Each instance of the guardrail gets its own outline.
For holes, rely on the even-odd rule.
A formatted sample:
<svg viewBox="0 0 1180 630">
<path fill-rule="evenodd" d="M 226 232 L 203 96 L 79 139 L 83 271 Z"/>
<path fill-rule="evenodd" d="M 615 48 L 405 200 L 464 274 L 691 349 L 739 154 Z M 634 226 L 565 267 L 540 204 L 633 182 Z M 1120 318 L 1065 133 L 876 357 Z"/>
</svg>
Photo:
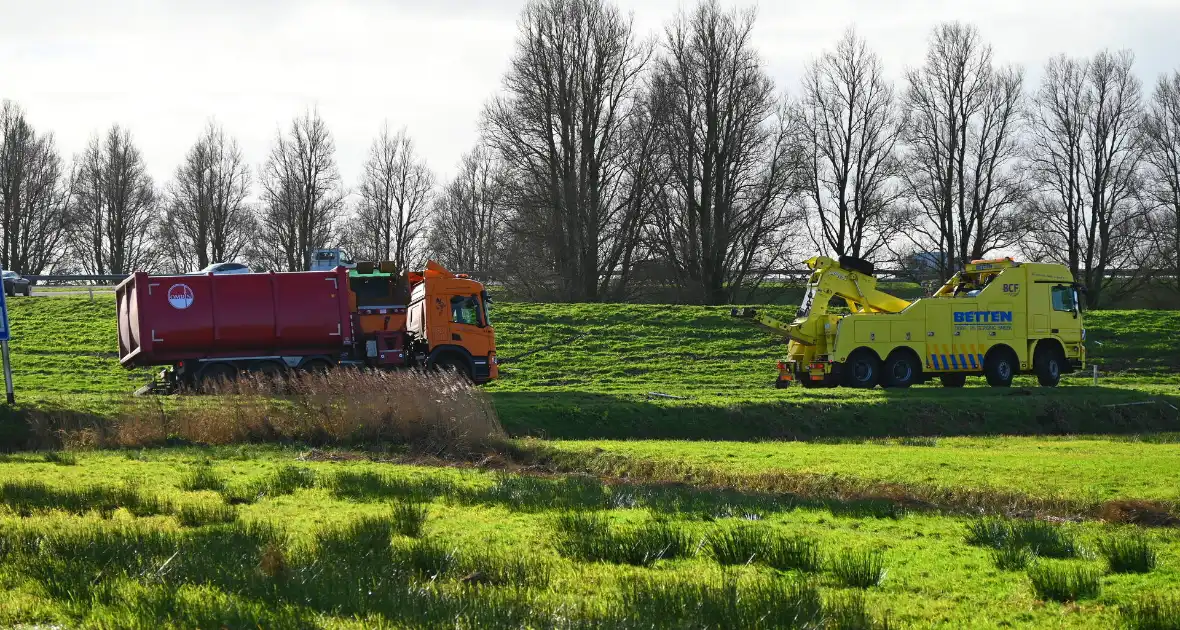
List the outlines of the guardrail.
<svg viewBox="0 0 1180 630">
<path fill-rule="evenodd" d="M 128 274 L 108 274 L 106 275 L 28 275 L 23 277 L 33 282 L 94 282 L 114 284 L 121 282 L 128 277 Z"/>
</svg>

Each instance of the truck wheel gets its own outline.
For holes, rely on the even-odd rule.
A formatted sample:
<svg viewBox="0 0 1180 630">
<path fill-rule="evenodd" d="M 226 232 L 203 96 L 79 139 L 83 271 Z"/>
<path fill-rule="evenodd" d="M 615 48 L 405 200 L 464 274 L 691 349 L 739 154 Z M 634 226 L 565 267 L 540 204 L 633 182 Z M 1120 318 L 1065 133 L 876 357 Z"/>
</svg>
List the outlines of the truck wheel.
<svg viewBox="0 0 1180 630">
<path fill-rule="evenodd" d="M 950 388 L 960 388 L 964 386 L 966 381 L 967 375 L 962 373 L 952 373 L 948 374 L 943 374 L 939 376 L 942 386 Z"/>
<path fill-rule="evenodd" d="M 238 371 L 236 367 L 228 363 L 209 363 L 200 372 L 198 376 L 198 387 L 200 391 L 207 393 L 216 393 L 228 387 L 238 377 Z"/>
<path fill-rule="evenodd" d="M 844 384 L 849 387 L 864 388 L 874 388 L 880 380 L 880 361 L 870 350 L 859 350 L 852 353 L 844 365 Z"/>
<path fill-rule="evenodd" d="M 466 381 L 471 382 L 472 378 L 466 363 L 458 359 L 448 357 L 444 357 L 434 362 L 434 369 L 439 371 L 453 373 L 457 374 L 463 377 Z"/>
<path fill-rule="evenodd" d="M 993 387 L 1009 387 L 1017 370 L 1017 362 L 1014 353 L 1009 350 L 999 349 L 994 351 L 985 358 L 984 372 L 988 384 Z"/>
<path fill-rule="evenodd" d="M 908 388 L 917 381 L 920 371 L 920 367 L 911 355 L 903 351 L 892 353 L 885 362 L 881 379 L 883 387 Z"/>
<path fill-rule="evenodd" d="M 285 366 L 280 363 L 272 361 L 260 361 L 249 366 L 248 371 L 250 376 L 268 385 L 274 385 L 283 379 L 286 373 Z"/>
<path fill-rule="evenodd" d="M 306 374 L 318 376 L 322 376 L 327 375 L 334 365 L 323 359 L 312 359 L 302 364 L 299 369 Z"/>
<path fill-rule="evenodd" d="M 1038 379 L 1039 385 L 1047 387 L 1055 387 L 1059 383 L 1063 369 L 1064 360 L 1059 351 L 1055 348 L 1046 348 L 1043 350 L 1038 349 L 1034 363 L 1034 370 Z"/>
</svg>

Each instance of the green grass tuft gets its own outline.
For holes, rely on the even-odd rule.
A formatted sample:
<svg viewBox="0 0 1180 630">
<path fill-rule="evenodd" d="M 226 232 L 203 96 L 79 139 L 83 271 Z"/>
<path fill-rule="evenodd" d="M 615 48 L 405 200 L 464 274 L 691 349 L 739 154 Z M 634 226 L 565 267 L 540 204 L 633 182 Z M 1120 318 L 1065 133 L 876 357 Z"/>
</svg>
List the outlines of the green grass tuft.
<svg viewBox="0 0 1180 630">
<path fill-rule="evenodd" d="M 992 550 L 991 555 L 994 565 L 999 569 L 1005 571 L 1012 571 L 1023 570 L 1033 561 L 1035 557 L 1031 550 L 1027 547 L 1009 544 L 1004 544 L 1000 548 Z"/>
<path fill-rule="evenodd" d="M 176 512 L 178 522 L 185 527 L 198 527 L 211 524 L 228 523 L 235 521 L 238 517 L 236 506 L 222 504 L 196 503 L 182 505 Z"/>
<path fill-rule="evenodd" d="M 643 566 L 649 566 L 659 560 L 691 556 L 693 547 L 687 535 L 674 524 L 660 522 L 622 528 L 613 530 L 604 516 L 594 512 L 568 511 L 558 516 L 555 525 L 558 535 L 558 550 L 562 555 L 586 561 Z"/>
<path fill-rule="evenodd" d="M 822 565 L 818 544 L 809 539 L 792 538 L 780 529 L 764 525 L 740 525 L 721 529 L 709 535 L 707 543 L 711 555 L 720 565 L 762 564 L 779 570 L 819 571 Z"/>
<path fill-rule="evenodd" d="M 399 503 L 394 505 L 392 512 L 393 531 L 400 535 L 415 538 L 420 536 L 428 515 L 428 509 L 425 504 L 415 503 Z"/>
<path fill-rule="evenodd" d="M 871 551 L 846 550 L 835 555 L 830 562 L 830 570 L 842 585 L 855 588 L 868 588 L 881 584 L 887 572 L 881 552 Z"/>
<path fill-rule="evenodd" d="M 966 537 L 966 544 L 999 548 L 1003 547 L 1010 537 L 1011 529 L 1007 520 L 995 518 L 984 518 L 972 521 L 968 525 L 968 533 Z"/>
<path fill-rule="evenodd" d="M 878 621 L 868 612 L 863 594 L 857 591 L 835 595 L 824 607 L 825 623 L 823 627 L 827 630 L 889 630 L 890 624 L 888 617 Z"/>
<path fill-rule="evenodd" d="M 226 502 L 232 504 L 253 503 L 263 498 L 289 495 L 302 488 L 311 488 L 315 486 L 317 477 L 314 470 L 307 468 L 288 464 L 281 467 L 274 472 L 264 477 L 245 484 L 226 487 L 221 492 Z"/>
<path fill-rule="evenodd" d="M 1058 525 L 1042 521 L 1030 520 L 1012 520 L 996 518 L 985 518 L 968 523 L 967 544 L 991 547 L 998 549 L 1005 547 L 1019 548 L 1025 547 L 1038 556 L 1053 558 L 1072 558 L 1081 555 L 1082 550 L 1072 534 Z"/>
<path fill-rule="evenodd" d="M 433 539 L 419 539 L 409 547 L 409 552 L 405 560 L 410 570 L 416 575 L 421 578 L 433 581 L 438 580 L 451 573 L 457 568 L 459 559 L 458 550 L 442 541 Z"/>
<path fill-rule="evenodd" d="M 668 578 L 662 575 L 646 575 L 624 582 L 622 586 L 622 618 L 609 625 L 619 627 L 759 628 L 806 629 L 821 627 L 823 619 L 822 601 L 816 587 L 811 582 L 757 577 L 739 579 L 735 575 L 727 574 L 716 578 L 697 580 L 682 577 Z"/>
<path fill-rule="evenodd" d="M 505 549 L 495 549 L 474 554 L 464 554 L 456 561 L 455 574 L 460 577 L 460 582 L 470 585 L 488 585 L 505 587 L 532 588 L 546 588 L 550 582 L 553 570 L 552 563 L 532 555 L 519 553 Z"/>
<path fill-rule="evenodd" d="M 72 453 L 65 451 L 52 451 L 44 454 L 44 462 L 51 463 L 61 466 L 73 466 L 77 465 L 77 457 Z"/>
<path fill-rule="evenodd" d="M 1129 605 L 1122 606 L 1121 611 L 1124 622 L 1130 630 L 1180 630 L 1180 597 L 1173 596 L 1169 597 L 1150 596 L 1141 599 Z"/>
<path fill-rule="evenodd" d="M 1038 556 L 1053 558 L 1072 558 L 1081 555 L 1081 549 L 1073 535 L 1060 526 L 1045 522 L 1035 521 L 1016 521 L 1011 524 L 1011 544 L 1028 547 Z"/>
<path fill-rule="evenodd" d="M 192 468 L 181 480 L 180 486 L 183 490 L 192 491 L 213 491 L 220 492 L 225 489 L 225 481 L 208 465 L 200 465 Z"/>
<path fill-rule="evenodd" d="M 1154 569 L 1158 560 L 1158 555 L 1151 543 L 1143 534 L 1136 534 L 1110 538 L 1102 541 L 1099 546 L 1101 552 L 1107 561 L 1110 572 L 1115 573 L 1148 573 Z"/>
<path fill-rule="evenodd" d="M 1035 594 L 1039 599 L 1067 602 L 1096 598 L 1101 590 L 1101 572 L 1090 567 L 1059 564 L 1038 563 L 1027 570 Z"/>
</svg>

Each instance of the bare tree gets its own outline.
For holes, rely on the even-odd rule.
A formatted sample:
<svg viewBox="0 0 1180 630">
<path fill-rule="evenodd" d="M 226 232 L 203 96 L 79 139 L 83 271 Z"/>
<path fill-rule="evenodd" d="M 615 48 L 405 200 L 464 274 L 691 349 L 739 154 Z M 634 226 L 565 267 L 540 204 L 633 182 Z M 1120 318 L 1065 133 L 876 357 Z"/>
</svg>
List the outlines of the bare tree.
<svg viewBox="0 0 1180 630">
<path fill-rule="evenodd" d="M 912 117 L 905 137 L 909 152 L 904 172 L 912 211 L 905 232 L 916 249 L 934 251 L 940 277 L 947 278 L 967 262 L 1018 243 L 1023 223 L 1017 219 L 1019 206 L 1027 194 L 1026 176 L 1019 165 L 1024 73 L 1016 68 L 994 68 L 991 47 L 982 42 L 975 27 L 951 22 L 935 28 L 923 67 L 906 72 L 907 86 L 904 102 Z"/>
<path fill-rule="evenodd" d="M 306 269 L 309 262 L 308 255 L 311 250 L 327 246 L 334 237 L 335 225 L 343 209 L 344 193 L 336 160 L 334 141 L 323 119 L 313 110 L 293 120 L 287 134 L 278 133 L 261 175 L 262 191 L 259 254 L 264 262 L 276 269 L 293 271 Z"/>
<path fill-rule="evenodd" d="M 23 110 L 12 101 L 4 101 L 0 106 L 0 231 L 3 237 L 3 245 L 0 249 L 0 267 L 24 274 L 38 274 L 53 267 L 63 256 L 67 229 L 70 225 L 70 174 L 65 170 L 51 134 L 37 134 L 27 121 Z"/>
<path fill-rule="evenodd" d="M 461 270 L 492 273 L 500 268 L 505 227 L 509 170 L 482 144 L 463 157 L 457 174 L 445 187 L 434 206 L 430 232 L 431 255 L 447 267 Z"/>
<path fill-rule="evenodd" d="M 415 152 L 413 142 L 403 129 L 391 135 L 386 125 L 371 147 L 369 157 L 365 164 L 359 191 L 361 199 L 350 240 L 352 253 L 360 258 L 379 261 L 386 260 L 394 261 L 401 270 L 421 265 L 428 218 L 427 213 L 435 192 L 435 179 L 433 173 Z"/>
<path fill-rule="evenodd" d="M 1180 288 L 1180 70 L 1160 77 L 1146 111 L 1142 126 L 1146 147 L 1145 161 L 1147 166 L 1148 199 L 1156 211 L 1154 219 L 1157 250 L 1156 258 L 1162 267 L 1168 270 L 1174 287 Z"/>
<path fill-rule="evenodd" d="M 636 42 L 631 23 L 607 0 L 531 0 L 522 13 L 516 52 L 504 80 L 504 94 L 487 106 L 482 125 L 487 142 L 514 171 L 511 196 L 514 206 L 510 229 L 519 256 L 513 256 L 524 275 L 537 276 L 549 270 L 559 299 L 592 301 L 600 299 L 626 260 L 612 254 L 624 248 L 616 241 L 637 233 L 624 227 L 634 207 L 626 172 L 627 160 L 633 158 L 625 132 L 635 112 L 641 74 L 650 56 L 650 47 Z"/>
<path fill-rule="evenodd" d="M 157 262 L 153 228 L 158 222 L 156 193 L 152 179 L 146 172 L 146 165 L 128 130 L 114 124 L 103 136 L 94 135 L 78 162 L 74 183 L 73 196 L 77 217 L 71 241 L 80 264 L 88 272 L 96 274 L 123 274 L 138 270 L 152 270 Z"/>
<path fill-rule="evenodd" d="M 792 197 L 801 189 L 802 159 L 791 142 L 790 121 L 776 100 L 773 83 L 763 68 L 751 42 L 754 12 L 724 12 L 716 1 L 706 0 L 690 14 L 681 13 L 666 29 L 664 52 L 656 67 L 655 90 L 666 100 L 658 129 L 668 171 L 667 184 L 658 199 L 651 237 L 654 254 L 672 269 L 691 299 L 713 305 L 728 302 L 760 279 L 757 270 L 783 263 L 791 228 L 801 221 L 790 213 Z"/>
<path fill-rule="evenodd" d="M 186 155 L 167 191 L 160 238 L 176 271 L 202 269 L 212 263 L 238 259 L 252 244 L 257 231 L 252 209 L 246 201 L 251 191 L 251 175 L 236 141 L 226 135 L 222 127 L 211 120 L 202 134 Z"/>
<path fill-rule="evenodd" d="M 1142 120 L 1141 83 L 1132 72 L 1133 56 L 1127 51 L 1118 53 L 1100 52 L 1091 61 L 1058 57 L 1049 62 L 1035 99 L 1032 162 L 1040 192 L 1029 208 L 1034 228 L 1024 247 L 1031 256 L 1063 263 L 1088 287 L 1087 302 L 1092 307 L 1101 304 L 1104 298 L 1132 289 L 1135 282 L 1122 282 L 1107 296 L 1111 281 L 1106 271 L 1118 268 L 1140 269 L 1145 256 L 1147 213 L 1139 199 L 1144 145 L 1138 126 Z"/>
<path fill-rule="evenodd" d="M 904 121 L 892 87 L 884 78 L 880 59 L 853 30 L 849 28 L 833 52 L 828 52 L 809 66 L 804 78 L 803 97 L 797 109 L 807 161 L 807 194 L 804 200 L 809 215 L 818 218 L 819 236 L 813 238 L 818 246 L 839 255 L 869 257 L 895 237 L 902 226 L 896 208 L 902 189 L 897 180 L 901 164 L 897 148 Z"/>
</svg>

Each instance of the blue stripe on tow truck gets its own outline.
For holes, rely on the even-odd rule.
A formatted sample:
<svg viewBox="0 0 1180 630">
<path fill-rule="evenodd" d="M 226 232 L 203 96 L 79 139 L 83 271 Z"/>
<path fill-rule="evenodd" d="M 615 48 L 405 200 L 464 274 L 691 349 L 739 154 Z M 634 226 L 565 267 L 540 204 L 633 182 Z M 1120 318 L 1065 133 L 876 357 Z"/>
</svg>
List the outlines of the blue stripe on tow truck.
<svg viewBox="0 0 1180 630">
<path fill-rule="evenodd" d="M 942 369 L 945 370 L 949 369 L 948 366 L 947 358 L 945 354 L 941 354 L 943 355 L 940 355 L 942 364 Z"/>
<path fill-rule="evenodd" d="M 971 354 L 967 355 L 970 360 L 972 370 L 973 369 L 977 369 L 976 359 L 974 354 Z"/>
<path fill-rule="evenodd" d="M 930 355 L 931 360 L 931 364 L 934 369 L 937 369 L 939 365 L 938 361 L 938 357 L 935 353 Z"/>
<path fill-rule="evenodd" d="M 953 353 L 950 356 L 951 363 L 952 367 L 952 369 L 959 369 L 956 357 Z"/>
<path fill-rule="evenodd" d="M 960 366 L 961 364 L 962 369 L 967 369 L 968 365 L 965 355 L 961 353 L 959 355 Z"/>
</svg>

